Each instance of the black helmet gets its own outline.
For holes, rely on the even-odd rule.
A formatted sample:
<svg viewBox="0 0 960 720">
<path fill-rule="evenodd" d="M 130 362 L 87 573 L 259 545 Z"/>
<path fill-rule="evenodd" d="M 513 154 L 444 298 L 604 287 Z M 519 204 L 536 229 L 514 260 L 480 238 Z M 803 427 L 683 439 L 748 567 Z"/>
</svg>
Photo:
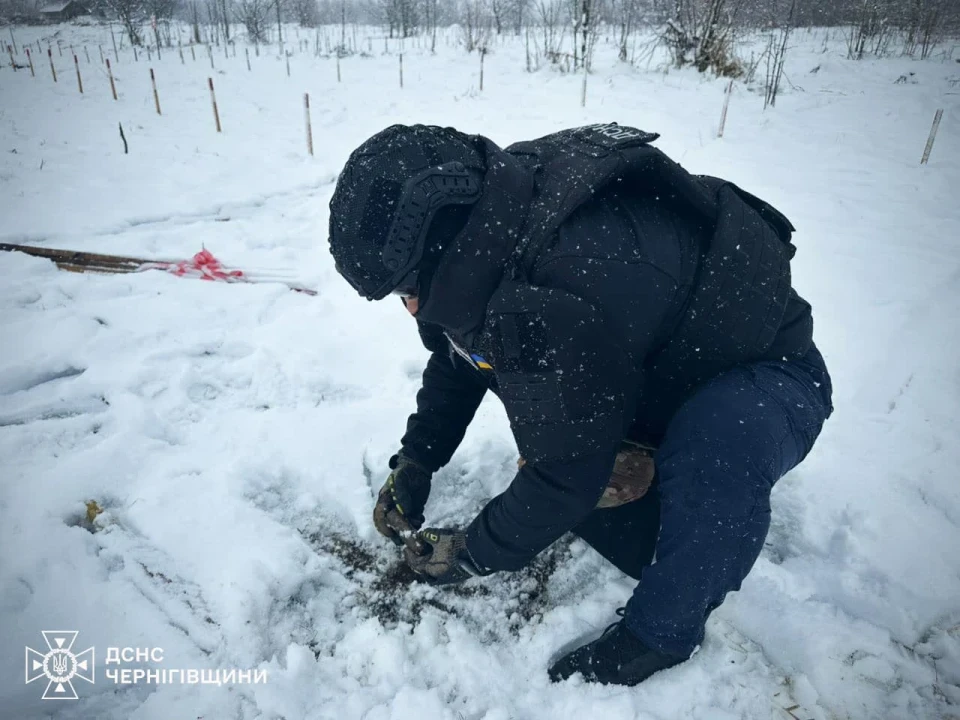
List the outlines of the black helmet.
<svg viewBox="0 0 960 720">
<path fill-rule="evenodd" d="M 378 300 L 399 289 L 403 292 L 414 292 L 418 267 L 428 249 L 428 230 L 438 210 L 451 205 L 470 206 L 479 199 L 484 169 L 483 158 L 467 136 L 449 128 L 394 125 L 374 135 L 352 153 L 339 177 L 330 203 L 329 244 L 338 272 L 362 295 L 371 300 Z"/>
</svg>

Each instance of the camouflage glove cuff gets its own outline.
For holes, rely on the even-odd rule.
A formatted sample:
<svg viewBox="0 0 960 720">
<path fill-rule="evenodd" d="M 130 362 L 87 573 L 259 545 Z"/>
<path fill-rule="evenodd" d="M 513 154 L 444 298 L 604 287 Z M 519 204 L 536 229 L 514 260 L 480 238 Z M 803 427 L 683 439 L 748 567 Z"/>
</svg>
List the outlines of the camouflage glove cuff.
<svg viewBox="0 0 960 720">
<path fill-rule="evenodd" d="M 438 585 L 456 584 L 465 581 L 471 577 L 489 575 L 491 571 L 480 566 L 474 559 L 466 545 L 466 536 L 463 530 L 432 528 L 428 528 L 417 533 L 417 537 L 425 548 L 425 552 L 418 554 L 408 545 L 405 551 L 405 557 L 412 570 L 422 579 L 431 584 Z"/>
</svg>

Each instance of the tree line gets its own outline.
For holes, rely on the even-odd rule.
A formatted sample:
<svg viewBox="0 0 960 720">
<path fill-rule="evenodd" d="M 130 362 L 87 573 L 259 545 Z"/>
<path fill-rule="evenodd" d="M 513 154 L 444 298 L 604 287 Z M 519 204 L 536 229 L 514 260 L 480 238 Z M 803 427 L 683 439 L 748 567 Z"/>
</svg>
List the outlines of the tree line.
<svg viewBox="0 0 960 720">
<path fill-rule="evenodd" d="M 231 42 L 240 26 L 247 42 L 268 43 L 275 29 L 277 41 L 283 42 L 283 24 L 292 22 L 304 27 L 338 25 L 342 28 L 340 53 L 345 51 L 346 26 L 382 26 L 384 35 L 391 38 L 428 37 L 435 48 L 437 28 L 456 27 L 467 51 L 485 50 L 493 37 L 510 34 L 525 37 L 529 54 L 576 68 L 588 63 L 600 32 L 615 39 L 621 61 L 634 60 L 636 31 L 653 30 L 658 43 L 666 47 L 675 66 L 693 65 L 699 70 L 734 76 L 749 72 L 733 51 L 738 37 L 747 31 L 761 29 L 776 33 L 785 53 L 787 36 L 792 29 L 806 27 L 838 27 L 844 34 L 850 59 L 899 53 L 926 58 L 948 38 L 960 36 L 960 0 L 78 0 L 95 15 L 120 23 L 132 44 L 171 42 L 170 25 L 174 19 L 190 24 L 193 41 L 202 42 L 202 34 L 217 41 Z M 0 0 L 0 19 L 25 21 L 36 17 L 38 9 L 50 0 Z"/>
</svg>

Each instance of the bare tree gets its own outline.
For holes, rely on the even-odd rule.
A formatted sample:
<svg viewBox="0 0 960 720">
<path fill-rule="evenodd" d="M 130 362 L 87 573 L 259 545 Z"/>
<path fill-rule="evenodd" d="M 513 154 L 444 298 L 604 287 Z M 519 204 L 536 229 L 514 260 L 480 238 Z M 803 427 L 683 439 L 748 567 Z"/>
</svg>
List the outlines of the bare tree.
<svg viewBox="0 0 960 720">
<path fill-rule="evenodd" d="M 237 18 L 245 27 L 248 39 L 256 43 L 264 43 L 267 39 L 267 31 L 270 21 L 270 15 L 272 8 L 273 0 L 240 0 L 235 7 L 235 13 Z"/>
<path fill-rule="evenodd" d="M 628 58 L 628 45 L 629 39 L 639 18 L 639 0 L 611 0 L 612 19 L 617 29 L 618 53 L 618 59 L 625 62 Z"/>
<path fill-rule="evenodd" d="M 770 35 L 767 51 L 766 80 L 765 87 L 764 110 L 768 106 L 775 106 L 783 71 L 790 33 L 793 28 L 796 6 L 796 0 L 792 0 L 789 12 L 786 19 L 775 32 Z"/>
<path fill-rule="evenodd" d="M 877 55 L 885 54 L 894 29 L 893 16 L 893 7 L 888 0 L 860 0 L 853 9 L 852 25 L 847 36 L 848 46 L 848 58 L 859 60 L 868 52 Z"/>
<path fill-rule="evenodd" d="M 530 3 L 530 0 L 511 0 L 509 10 L 514 20 L 514 29 L 515 35 L 519 36 L 524 27 L 525 14 Z"/>
<path fill-rule="evenodd" d="M 37 11 L 41 5 L 33 0 L 0 0 L 0 18 L 4 21 L 10 21 L 17 22 L 35 20 Z"/>
<path fill-rule="evenodd" d="M 563 14 L 563 0 L 535 0 L 535 7 L 543 39 L 543 54 L 554 63 L 559 62 L 562 55 L 561 48 L 565 31 L 561 21 Z"/>
<path fill-rule="evenodd" d="M 741 0 L 675 0 L 674 12 L 667 22 L 663 37 L 677 67 L 692 64 L 701 72 L 711 69 L 719 75 L 739 76 L 742 70 L 733 53 L 736 30 L 735 18 Z"/>
<path fill-rule="evenodd" d="M 490 19 L 488 15 L 484 0 L 463 0 L 461 6 L 461 34 L 467 52 L 471 52 L 475 49 L 485 48 L 490 31 Z"/>
<path fill-rule="evenodd" d="M 948 0 L 911 0 L 905 11 L 903 26 L 905 32 L 904 45 L 904 54 L 912 56 L 919 50 L 921 59 L 926 59 L 932 51 L 946 36 L 948 25 L 949 4 Z"/>
<path fill-rule="evenodd" d="M 225 41 L 229 42 L 230 38 L 230 23 L 232 10 L 228 4 L 231 0 L 207 0 L 207 13 L 210 24 L 214 29 L 214 37 L 216 42 L 219 43 L 219 35 L 223 34 Z"/>
<path fill-rule="evenodd" d="M 191 27 L 192 37 L 192 41 L 197 44 L 201 43 L 201 38 L 199 18 L 199 14 L 196 0 L 191 3 L 192 18 Z"/>
<path fill-rule="evenodd" d="M 160 46 L 161 42 L 160 34 L 161 28 L 164 30 L 168 47 L 170 44 L 169 22 L 172 18 L 178 7 L 178 0 L 143 0 L 143 4 L 145 15 L 156 20 L 154 27 L 154 34 L 157 45 Z"/>
<path fill-rule="evenodd" d="M 598 13 L 601 0 L 569 0 L 569 12 L 573 33 L 572 37 L 573 45 L 573 69 L 582 68 L 588 66 L 599 31 Z"/>
<path fill-rule="evenodd" d="M 578 43 L 579 36 L 584 20 L 584 16 L 581 5 L 582 0 L 568 0 L 568 6 L 567 10 L 572 28 L 572 57 L 574 70 L 578 66 L 579 62 Z"/>
<path fill-rule="evenodd" d="M 146 15 L 142 0 L 104 0 L 103 5 L 109 14 L 114 17 L 121 23 L 129 38 L 132 45 L 142 46 L 141 28 Z"/>
<path fill-rule="evenodd" d="M 315 27 L 320 24 L 320 17 L 319 8 L 316 0 L 291 0 L 291 10 L 295 20 L 301 27 Z M 345 10 L 344 3 L 341 1 L 341 9 L 345 16 Z"/>
<path fill-rule="evenodd" d="M 396 0 L 399 11 L 401 37 L 409 37 L 417 32 L 420 23 L 418 9 L 416 0 Z"/>
<path fill-rule="evenodd" d="M 413 34 L 419 26 L 419 16 L 417 4 L 417 0 L 380 0 L 380 7 L 383 20 L 388 24 L 390 37 L 394 37 L 395 32 L 398 37 L 405 38 Z"/>
<path fill-rule="evenodd" d="M 229 5 L 233 0 L 215 0 L 218 6 L 219 15 L 221 19 L 224 36 L 226 42 L 230 42 L 230 23 L 232 12 Z"/>
<path fill-rule="evenodd" d="M 276 18 L 278 34 L 278 46 L 281 52 L 283 51 L 282 17 L 282 12 L 287 3 L 287 0 L 272 0 L 272 6 L 276 14 Z"/>
<path fill-rule="evenodd" d="M 207 20 L 207 25 L 212 29 L 208 31 L 208 39 L 219 44 L 219 35 L 222 24 L 220 17 L 220 10 L 216 0 L 207 0 L 206 4 Z"/>
<path fill-rule="evenodd" d="M 430 48 L 431 53 L 435 53 L 436 49 L 437 32 L 438 24 L 438 13 L 439 5 L 438 0 L 423 0 L 423 5 L 422 14 L 426 32 L 429 34 L 431 43 Z"/>
</svg>

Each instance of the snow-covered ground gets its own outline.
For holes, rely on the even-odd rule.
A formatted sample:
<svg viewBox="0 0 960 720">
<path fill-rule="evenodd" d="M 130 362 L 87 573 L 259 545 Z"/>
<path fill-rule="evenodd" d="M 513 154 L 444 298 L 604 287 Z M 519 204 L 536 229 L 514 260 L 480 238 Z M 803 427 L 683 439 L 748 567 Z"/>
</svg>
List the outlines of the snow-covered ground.
<svg viewBox="0 0 960 720">
<path fill-rule="evenodd" d="M 960 716 L 960 187 L 960 66 L 952 58 L 847 62 L 839 35 L 797 33 L 787 64 L 788 82 L 776 108 L 762 112 L 762 94 L 735 83 L 724 139 L 716 139 L 725 81 L 618 64 L 613 46 L 601 44 L 582 109 L 579 78 L 547 68 L 527 74 L 522 42 L 495 43 L 485 62 L 483 92 L 479 91 L 479 60 L 441 38 L 436 56 L 407 42 L 400 88 L 397 45 L 342 60 L 340 84 L 334 59 L 295 52 L 287 69 L 273 47 L 226 58 L 214 47 L 214 71 L 204 49 L 135 62 L 128 48 L 113 65 L 120 101 L 113 101 L 97 45 L 112 57 L 109 33 L 99 28 L 16 28 L 18 43 L 33 42 L 35 73 L 0 68 L 0 241 L 168 259 L 188 257 L 205 246 L 233 267 L 282 270 L 320 292 L 315 298 L 274 285 L 203 283 L 156 272 L 117 276 L 78 275 L 22 254 L 0 253 L 0 715 L 4 718 L 339 718 L 444 720 L 830 718 L 947 718 Z M 559 650 L 610 622 L 632 584 L 580 542 L 562 541 L 525 572 L 476 580 L 452 591 L 408 584 L 396 551 L 374 533 L 369 511 L 414 400 L 426 354 L 400 303 L 367 304 L 336 275 L 326 249 L 327 205 L 337 173 L 352 147 L 389 123 L 427 122 L 483 133 L 503 144 L 575 125 L 612 120 L 663 133 L 658 145 L 693 171 L 726 176 L 781 208 L 798 227 L 795 284 L 814 306 L 817 339 L 834 377 L 836 410 L 808 461 L 777 484 L 768 546 L 747 581 L 712 617 L 703 649 L 691 661 L 632 689 L 549 683 L 544 668 Z M 501 407 L 488 398 L 454 460 L 436 479 L 426 517 L 434 524 L 464 523 L 512 478 L 516 451 Z M 79 701 L 41 702 L 44 680 L 24 685 L 24 646 L 45 650 L 40 630 L 79 630 L 75 651 L 96 646 L 96 684 L 75 680 Z M 108 647 L 164 648 L 164 661 L 147 668 L 266 670 L 266 684 L 115 684 L 104 676 Z M 929 165 L 918 164 L 936 107 L 946 109 Z M 302 93 L 311 93 L 315 157 L 306 155 Z M 45 54 L 47 37 L 60 37 L 65 55 L 52 45 L 59 81 L 54 85 Z M 215 131 L 206 78 L 213 76 L 224 133 Z M 154 110 L 148 68 L 155 69 L 163 116 Z M 79 94 L 69 44 L 78 52 L 85 93 Z M 91 524 L 84 518 L 91 499 L 104 510 Z"/>
</svg>

